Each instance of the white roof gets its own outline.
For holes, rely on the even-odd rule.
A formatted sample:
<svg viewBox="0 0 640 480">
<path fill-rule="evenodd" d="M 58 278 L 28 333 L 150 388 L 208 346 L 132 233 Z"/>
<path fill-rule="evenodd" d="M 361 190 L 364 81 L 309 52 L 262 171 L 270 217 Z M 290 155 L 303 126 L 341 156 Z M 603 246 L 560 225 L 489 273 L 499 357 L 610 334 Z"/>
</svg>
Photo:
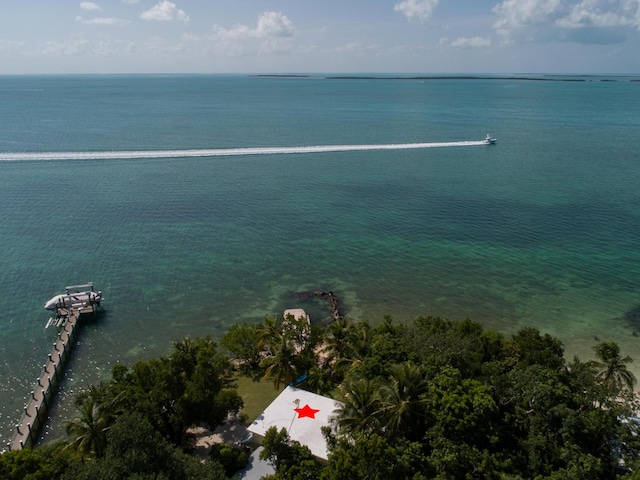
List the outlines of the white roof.
<svg viewBox="0 0 640 480">
<path fill-rule="evenodd" d="M 263 436 L 270 427 L 275 426 L 279 432 L 284 427 L 291 438 L 308 447 L 315 456 L 326 460 L 328 456 L 326 442 L 321 431 L 322 426 L 331 426 L 331 419 L 335 414 L 335 410 L 342 407 L 342 403 L 332 399 L 290 386 L 287 386 L 283 391 L 247 429 L 257 435 Z"/>
<path fill-rule="evenodd" d="M 285 321 L 290 314 L 294 319 L 304 319 L 309 320 L 308 316 L 305 311 L 306 310 L 300 309 L 287 309 L 286 311 L 285 309 L 283 316 Z"/>
</svg>

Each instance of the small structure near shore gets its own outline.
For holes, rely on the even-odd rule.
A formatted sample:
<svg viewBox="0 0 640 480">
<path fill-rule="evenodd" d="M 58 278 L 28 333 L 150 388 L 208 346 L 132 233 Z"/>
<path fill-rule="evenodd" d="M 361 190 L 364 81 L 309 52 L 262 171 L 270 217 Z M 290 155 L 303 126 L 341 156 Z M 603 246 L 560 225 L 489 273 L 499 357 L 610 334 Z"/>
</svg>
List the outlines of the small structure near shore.
<svg viewBox="0 0 640 480">
<path fill-rule="evenodd" d="M 301 309 L 297 308 L 299 309 L 289 309 L 285 310 L 283 314 L 283 318 L 285 321 L 290 317 L 291 317 L 295 320 L 299 320 L 299 319 L 308 321 L 306 322 L 310 324 L 310 319 L 309 315 L 304 311 L 306 310 Z"/>
<path fill-rule="evenodd" d="M 71 350 L 76 336 L 76 328 L 81 318 L 90 315 L 95 315 L 100 306 L 102 298 L 101 292 L 95 292 L 92 283 L 66 287 L 66 293 L 52 298 L 45 304 L 45 308 L 54 311 L 55 315 L 48 320 L 46 327 L 53 325 L 61 327 L 56 340 L 40 375 L 37 380 L 37 384 L 31 392 L 28 401 L 24 406 L 24 413 L 20 421 L 17 425 L 11 441 L 7 446 L 9 450 L 18 450 L 35 444 L 41 429 L 47 418 L 48 411 L 52 403 L 58 385 L 64 374 L 64 366 Z"/>
</svg>

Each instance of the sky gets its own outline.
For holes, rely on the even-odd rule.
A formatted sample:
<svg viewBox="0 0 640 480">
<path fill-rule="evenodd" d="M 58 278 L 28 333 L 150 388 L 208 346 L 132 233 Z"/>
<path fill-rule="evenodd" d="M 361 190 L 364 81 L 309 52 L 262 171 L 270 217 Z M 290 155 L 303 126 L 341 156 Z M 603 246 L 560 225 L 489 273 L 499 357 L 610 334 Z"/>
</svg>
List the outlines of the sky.
<svg viewBox="0 0 640 480">
<path fill-rule="evenodd" d="M 182 0 L 0 0 L 0 74 L 115 73 L 451 73 L 503 73 L 640 74 L 640 0 Z"/>
</svg>

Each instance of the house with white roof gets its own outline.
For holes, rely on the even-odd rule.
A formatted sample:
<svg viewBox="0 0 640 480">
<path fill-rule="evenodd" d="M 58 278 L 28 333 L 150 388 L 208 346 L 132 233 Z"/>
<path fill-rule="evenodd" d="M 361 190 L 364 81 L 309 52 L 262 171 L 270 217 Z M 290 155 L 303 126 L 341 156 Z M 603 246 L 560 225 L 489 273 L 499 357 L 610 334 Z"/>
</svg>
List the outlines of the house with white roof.
<svg viewBox="0 0 640 480">
<path fill-rule="evenodd" d="M 261 441 L 268 429 L 275 426 L 278 431 L 285 428 L 290 438 L 299 442 L 309 448 L 315 457 L 325 461 L 328 459 L 327 445 L 321 430 L 323 426 L 332 426 L 331 420 L 336 414 L 336 410 L 342 407 L 342 403 L 330 398 L 299 389 L 288 385 L 282 392 L 247 429 L 254 434 L 254 439 Z"/>
</svg>

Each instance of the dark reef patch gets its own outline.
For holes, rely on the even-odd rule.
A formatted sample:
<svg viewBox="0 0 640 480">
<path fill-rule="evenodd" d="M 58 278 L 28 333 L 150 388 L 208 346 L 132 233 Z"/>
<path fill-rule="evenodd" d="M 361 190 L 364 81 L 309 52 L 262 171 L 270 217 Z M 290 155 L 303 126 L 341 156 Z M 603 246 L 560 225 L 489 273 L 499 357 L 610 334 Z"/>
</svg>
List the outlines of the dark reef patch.
<svg viewBox="0 0 640 480">
<path fill-rule="evenodd" d="M 635 328 L 640 328 L 640 305 L 638 305 L 627 311 L 624 315 L 624 319 L 629 323 Z"/>
</svg>

